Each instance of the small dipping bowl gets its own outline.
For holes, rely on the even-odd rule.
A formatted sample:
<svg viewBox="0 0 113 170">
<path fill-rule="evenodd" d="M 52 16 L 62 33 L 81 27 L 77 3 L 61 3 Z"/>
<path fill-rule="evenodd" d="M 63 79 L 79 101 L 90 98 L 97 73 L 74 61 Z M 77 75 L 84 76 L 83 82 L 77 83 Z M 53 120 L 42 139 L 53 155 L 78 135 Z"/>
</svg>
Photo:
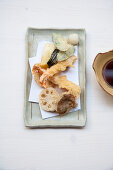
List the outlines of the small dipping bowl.
<svg viewBox="0 0 113 170">
<path fill-rule="evenodd" d="M 102 53 L 97 54 L 97 56 L 95 58 L 92 66 L 95 72 L 97 80 L 100 86 L 109 94 L 113 96 L 113 50 L 108 52 Z"/>
</svg>

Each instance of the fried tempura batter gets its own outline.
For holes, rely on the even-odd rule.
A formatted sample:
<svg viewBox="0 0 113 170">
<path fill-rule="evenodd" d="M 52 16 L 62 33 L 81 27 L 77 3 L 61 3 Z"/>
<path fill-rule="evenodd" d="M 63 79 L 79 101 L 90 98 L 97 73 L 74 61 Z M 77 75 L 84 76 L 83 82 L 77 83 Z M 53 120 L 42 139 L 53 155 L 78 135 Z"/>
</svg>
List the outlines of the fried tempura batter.
<svg viewBox="0 0 113 170">
<path fill-rule="evenodd" d="M 81 91 L 80 87 L 72 82 L 66 79 L 68 78 L 66 76 L 62 76 L 56 75 L 48 79 L 50 80 L 50 81 L 57 85 L 58 85 L 59 88 L 63 88 L 67 90 L 69 92 L 63 92 L 66 94 L 67 93 L 71 94 L 77 98 L 79 98 Z"/>
<path fill-rule="evenodd" d="M 77 59 L 77 57 L 73 55 L 73 56 L 70 57 L 66 60 L 59 62 L 51 67 L 52 68 L 46 69 L 48 70 L 44 72 L 40 78 L 40 82 L 46 89 L 46 86 L 47 88 L 46 83 L 48 79 L 49 78 L 62 71 L 65 71 L 67 67 L 74 67 L 73 64 Z"/>
<path fill-rule="evenodd" d="M 36 64 L 33 66 L 32 73 L 33 76 L 35 81 L 36 81 L 36 83 L 42 87 L 43 87 L 41 83 L 40 84 L 40 79 L 41 75 L 47 70 L 41 68 L 40 63 L 39 63 L 37 64 Z M 47 85 L 46 83 L 47 87 L 54 87 L 54 84 L 48 80 L 47 81 Z"/>
<path fill-rule="evenodd" d="M 67 113 L 73 108 L 77 107 L 77 103 L 75 101 L 75 97 L 71 94 L 65 94 L 61 95 L 61 97 L 57 105 L 57 112 L 61 115 L 63 115 Z"/>
<path fill-rule="evenodd" d="M 45 85 L 43 81 L 43 85 L 40 81 L 40 77 L 45 73 L 47 72 L 46 70 L 41 68 L 40 64 L 38 64 L 40 63 L 36 64 L 33 66 L 32 73 L 34 77 L 34 79 L 36 82 L 38 84 L 43 87 L 53 87 L 54 85 L 55 84 L 59 86 L 59 88 L 63 88 L 67 90 L 68 91 L 64 93 L 66 94 L 69 93 L 76 97 L 77 98 L 79 97 L 81 92 L 80 87 L 75 84 L 72 82 L 66 79 L 68 78 L 65 76 L 53 75 L 55 76 L 49 77 L 48 75 L 47 79 L 44 79 L 45 83 Z M 65 62 L 63 66 L 65 65 L 65 68 L 66 70 L 66 66 L 65 63 L 67 62 Z M 51 69 L 50 67 L 49 71 Z M 75 59 L 75 56 L 74 57 Z"/>
</svg>

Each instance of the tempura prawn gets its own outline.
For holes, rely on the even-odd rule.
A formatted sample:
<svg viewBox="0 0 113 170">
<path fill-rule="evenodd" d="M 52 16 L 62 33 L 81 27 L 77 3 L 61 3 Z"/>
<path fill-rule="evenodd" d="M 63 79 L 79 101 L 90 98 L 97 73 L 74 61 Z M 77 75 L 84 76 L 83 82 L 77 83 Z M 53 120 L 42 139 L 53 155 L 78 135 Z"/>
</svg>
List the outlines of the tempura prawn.
<svg viewBox="0 0 113 170">
<path fill-rule="evenodd" d="M 62 88 L 67 90 L 68 91 L 63 93 L 67 94 L 71 94 L 77 98 L 79 98 L 81 91 L 80 87 L 74 83 L 68 80 L 67 79 L 66 75 L 62 76 L 56 75 L 48 79 L 50 80 L 50 81 L 57 85 L 58 85 L 59 88 Z"/>
<path fill-rule="evenodd" d="M 77 57 L 73 55 L 74 56 L 71 56 L 66 60 L 59 62 L 58 63 L 54 65 L 50 68 L 45 71 L 40 78 L 40 82 L 43 86 L 44 87 L 46 88 L 47 87 L 46 83 L 49 78 L 50 77 L 51 77 L 58 73 L 62 71 L 65 71 L 67 67 L 74 67 L 73 64 L 77 59 Z"/>
<path fill-rule="evenodd" d="M 39 86 L 44 87 L 40 81 L 41 74 L 42 75 L 46 70 L 41 68 L 40 63 L 38 63 L 34 65 L 32 70 L 32 74 L 34 78 L 34 79 L 38 85 L 41 85 Z M 54 87 L 54 84 L 48 80 L 47 79 L 46 86 L 49 87 Z"/>
</svg>

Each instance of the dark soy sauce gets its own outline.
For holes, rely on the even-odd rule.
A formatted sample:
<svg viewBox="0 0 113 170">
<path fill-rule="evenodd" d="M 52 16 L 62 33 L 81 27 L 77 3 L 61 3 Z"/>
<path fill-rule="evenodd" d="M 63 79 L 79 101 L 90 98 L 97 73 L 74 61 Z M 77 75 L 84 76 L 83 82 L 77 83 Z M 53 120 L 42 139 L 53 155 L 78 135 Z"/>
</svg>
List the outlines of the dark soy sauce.
<svg viewBox="0 0 113 170">
<path fill-rule="evenodd" d="M 103 75 L 104 79 L 108 85 L 112 87 L 113 89 L 113 60 L 112 60 L 108 62 L 107 62 L 104 67 L 103 70 Z"/>
</svg>

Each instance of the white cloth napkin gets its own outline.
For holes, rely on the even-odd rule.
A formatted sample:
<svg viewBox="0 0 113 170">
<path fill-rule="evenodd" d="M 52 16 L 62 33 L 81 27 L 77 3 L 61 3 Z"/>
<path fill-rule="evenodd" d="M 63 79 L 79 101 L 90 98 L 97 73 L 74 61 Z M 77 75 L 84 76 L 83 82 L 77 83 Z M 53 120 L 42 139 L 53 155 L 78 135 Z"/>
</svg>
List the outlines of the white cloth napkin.
<svg viewBox="0 0 113 170">
<path fill-rule="evenodd" d="M 42 90 L 43 89 L 39 86 L 37 84 L 32 77 L 31 90 L 30 88 L 29 100 L 30 102 L 34 102 L 39 103 L 39 95 Z M 40 41 L 38 44 L 37 52 L 36 57 L 30 58 L 29 57 L 29 62 L 31 71 L 32 71 L 33 65 L 37 63 L 40 63 L 41 61 L 42 54 L 45 44 L 49 41 Z M 78 85 L 79 85 L 78 69 L 78 60 L 74 63 L 75 67 L 76 68 L 69 68 L 68 71 L 63 72 L 62 75 L 66 75 L 68 80 L 69 80 L 73 82 Z M 48 112 L 47 112 L 41 109 L 41 107 L 40 107 L 42 118 L 43 119 L 53 117 L 58 115 L 57 113 L 51 112 L 52 113 Z M 81 108 L 80 105 L 80 99 L 81 98 L 77 99 L 78 106 L 70 111 L 70 112 L 79 110 Z M 75 51 L 74 55 L 78 56 L 78 48 L 76 45 L 75 50 Z"/>
</svg>

